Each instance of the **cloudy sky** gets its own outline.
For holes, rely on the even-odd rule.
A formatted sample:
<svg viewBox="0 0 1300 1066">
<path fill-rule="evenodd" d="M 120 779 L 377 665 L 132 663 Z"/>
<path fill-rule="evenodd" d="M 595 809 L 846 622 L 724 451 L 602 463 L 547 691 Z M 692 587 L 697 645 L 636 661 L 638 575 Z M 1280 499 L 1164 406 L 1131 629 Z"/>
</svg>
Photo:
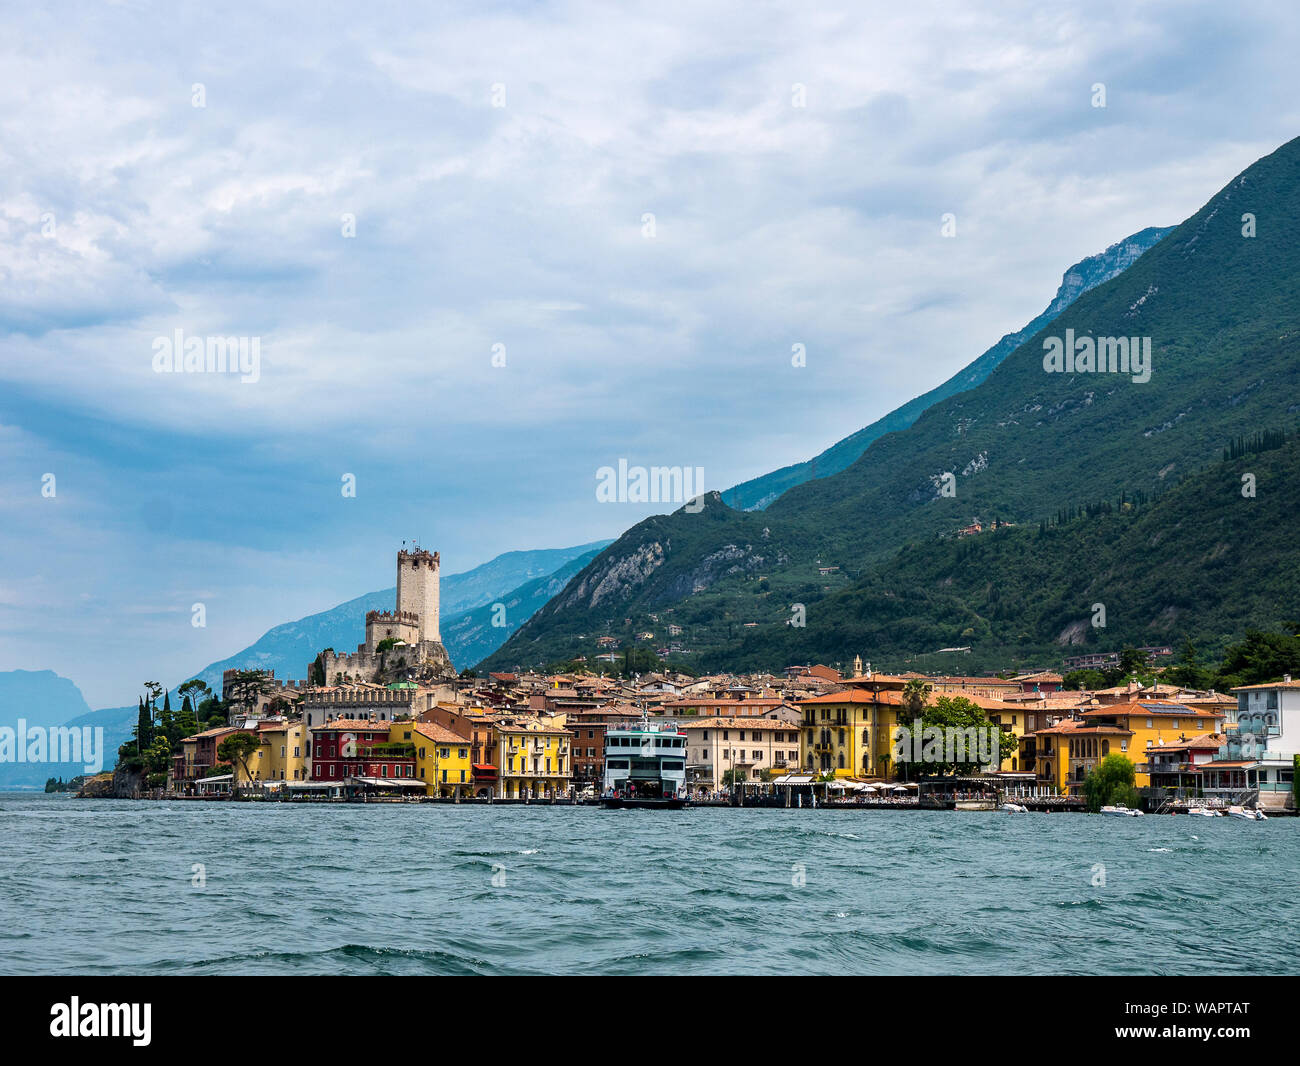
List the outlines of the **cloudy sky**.
<svg viewBox="0 0 1300 1066">
<path fill-rule="evenodd" d="M 1145 226 L 1180 222 L 1248 164 L 1299 133 L 1298 21 L 1273 3 L 850 3 L 846 5 L 655 3 L 634 14 L 606 4 L 339 4 L 317 1 L 280 12 L 129 2 L 6 6 L 0 54 L 0 668 L 53 669 L 79 683 L 93 707 L 131 702 L 145 677 L 174 683 L 284 622 L 392 582 L 392 553 L 404 537 L 441 550 L 445 573 L 467 569 L 507 549 L 569 545 L 618 534 L 652 509 L 596 502 L 596 468 L 617 463 L 703 466 L 707 487 L 720 489 L 814 453 L 941 380 L 1044 308 L 1068 265 Z M 155 340 L 183 335 L 258 338 L 261 376 L 155 373 Z M 190 625 L 193 603 L 206 605 L 206 628 Z M 791 345 L 805 345 L 807 366 L 791 366 Z M 956 215 L 956 237 L 940 235 L 944 213 Z"/>
</svg>

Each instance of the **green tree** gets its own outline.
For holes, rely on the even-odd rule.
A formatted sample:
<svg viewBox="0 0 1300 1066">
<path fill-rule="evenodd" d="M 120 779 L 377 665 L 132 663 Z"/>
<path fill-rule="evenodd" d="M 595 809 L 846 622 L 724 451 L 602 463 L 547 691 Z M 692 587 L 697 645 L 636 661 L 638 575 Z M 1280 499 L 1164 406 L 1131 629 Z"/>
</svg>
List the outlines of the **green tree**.
<svg viewBox="0 0 1300 1066">
<path fill-rule="evenodd" d="M 136 752 L 142 755 L 152 743 L 153 735 L 153 717 L 151 708 L 142 695 L 139 699 L 137 725 L 135 731 Z"/>
<path fill-rule="evenodd" d="M 1121 804 L 1136 810 L 1140 803 L 1140 797 L 1135 787 L 1135 765 L 1123 754 L 1111 753 L 1095 766 L 1083 783 L 1083 793 L 1089 811 L 1098 812 L 1104 806 Z"/>
<path fill-rule="evenodd" d="M 1222 692 L 1241 685 L 1258 684 L 1279 679 L 1288 673 L 1300 674 L 1300 635 L 1247 629 L 1245 640 L 1229 647 L 1215 676 L 1215 687 Z"/>
<path fill-rule="evenodd" d="M 981 731 L 996 730 L 996 737 L 989 738 L 996 746 L 994 769 L 1018 750 L 1018 740 L 1013 734 L 993 725 L 978 705 L 963 696 L 941 696 L 918 718 L 913 718 L 909 727 L 914 735 L 917 728 L 924 730 L 934 727 L 944 730 L 960 731 L 965 743 L 981 743 Z M 947 761 L 933 757 L 933 753 L 928 751 L 934 741 L 926 741 L 924 731 L 916 741 L 928 755 L 922 763 L 911 764 L 906 756 L 911 755 L 912 745 L 906 745 L 898 763 L 906 769 L 912 766 L 927 774 L 967 774 L 984 770 L 985 766 L 974 759 Z M 905 687 L 904 703 L 908 702 Z M 969 754 L 976 754 L 967 747 Z"/>
<path fill-rule="evenodd" d="M 932 693 L 932 685 L 918 678 L 913 678 L 904 685 L 901 695 L 902 702 L 912 719 L 921 718 Z"/>
<path fill-rule="evenodd" d="M 185 682 L 178 687 L 178 693 L 183 700 L 188 699 L 193 708 L 199 708 L 204 701 L 212 696 L 211 688 L 201 679 L 194 678 Z"/>
<path fill-rule="evenodd" d="M 165 735 L 158 735 L 151 746 L 144 754 L 145 766 L 150 773 L 166 773 L 167 769 L 171 766 L 173 754 L 171 743 Z"/>
<path fill-rule="evenodd" d="M 1104 672 L 1109 686 L 1122 685 L 1132 678 L 1136 678 L 1143 683 L 1149 683 L 1153 676 L 1147 654 L 1134 647 L 1125 647 L 1119 654 L 1117 666 Z"/>
<path fill-rule="evenodd" d="M 1196 648 L 1190 639 L 1184 642 L 1178 661 L 1163 671 L 1162 679 L 1170 684 L 1190 689 L 1201 690 L 1208 688 L 1212 679 L 1212 672 L 1202 666 L 1199 661 Z"/>
<path fill-rule="evenodd" d="M 239 707 L 247 714 L 253 714 L 261 698 L 275 690 L 277 686 L 268 670 L 238 670 L 228 686 L 223 687 L 223 698 L 228 707 Z"/>
<path fill-rule="evenodd" d="M 261 739 L 255 734 L 248 732 L 238 732 L 228 737 L 218 746 L 217 755 L 222 762 L 241 767 L 246 778 L 251 781 L 252 777 L 247 760 L 261 748 Z"/>
<path fill-rule="evenodd" d="M 1063 675 L 1063 688 L 1071 690 L 1082 690 L 1093 691 L 1108 687 L 1108 680 L 1102 672 L 1094 669 L 1075 669 Z"/>
<path fill-rule="evenodd" d="M 185 737 L 190 736 L 199 731 L 199 723 L 189 696 L 185 696 L 182 707 L 176 718 L 176 727 L 179 735 L 177 743 Z"/>
</svg>

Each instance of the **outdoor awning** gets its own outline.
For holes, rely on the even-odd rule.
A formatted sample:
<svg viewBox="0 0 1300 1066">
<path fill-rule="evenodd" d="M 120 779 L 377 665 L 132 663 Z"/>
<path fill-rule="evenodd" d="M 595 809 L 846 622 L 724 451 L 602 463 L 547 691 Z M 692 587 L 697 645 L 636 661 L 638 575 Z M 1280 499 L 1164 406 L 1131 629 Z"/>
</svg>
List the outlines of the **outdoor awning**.
<svg viewBox="0 0 1300 1066">
<path fill-rule="evenodd" d="M 425 782 L 408 779 L 375 778 L 367 777 L 356 777 L 347 779 L 349 783 L 357 783 L 368 786 L 394 788 L 416 788 L 425 790 Z"/>
<path fill-rule="evenodd" d="M 497 771 L 497 766 L 490 764 L 473 764 L 472 770 L 475 776 L 494 776 Z"/>
<path fill-rule="evenodd" d="M 787 785 L 796 786 L 807 785 L 812 784 L 814 779 L 812 775 L 797 775 L 789 774 L 772 779 L 769 783 L 774 785 L 783 786 Z"/>
</svg>

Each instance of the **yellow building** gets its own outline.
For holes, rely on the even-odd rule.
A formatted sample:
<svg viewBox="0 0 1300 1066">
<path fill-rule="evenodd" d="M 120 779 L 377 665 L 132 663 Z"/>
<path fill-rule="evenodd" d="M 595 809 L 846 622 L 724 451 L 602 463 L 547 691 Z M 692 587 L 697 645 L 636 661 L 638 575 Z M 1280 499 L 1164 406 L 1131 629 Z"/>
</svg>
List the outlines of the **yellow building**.
<svg viewBox="0 0 1300 1066">
<path fill-rule="evenodd" d="M 1055 724 L 1032 734 L 1034 741 L 1033 757 L 1037 784 L 1054 786 L 1063 794 L 1077 793 L 1082 783 L 1097 763 L 1112 753 L 1124 754 L 1132 760 L 1130 752 L 1132 735 L 1130 731 L 1102 721 L 1087 722 L 1079 718 L 1067 718 Z"/>
<path fill-rule="evenodd" d="M 573 734 L 561 724 L 535 717 L 500 718 L 495 723 L 494 733 L 497 748 L 495 763 L 498 769 L 497 797 L 502 798 L 537 798 L 560 795 L 568 791 L 572 769 L 570 743 Z"/>
<path fill-rule="evenodd" d="M 806 772 L 820 773 L 833 772 L 837 778 L 860 777 L 889 778 L 895 732 L 900 723 L 900 713 L 905 720 L 909 717 L 900 695 L 906 679 L 877 675 L 852 680 L 845 691 L 826 694 L 796 703 L 803 715 L 800 732 L 800 768 Z"/>
<path fill-rule="evenodd" d="M 266 720 L 258 723 L 257 734 L 261 742 L 260 747 L 248 756 L 244 765 L 236 761 L 233 766 L 234 784 L 241 789 L 251 784 L 257 787 L 270 782 L 307 780 L 304 733 L 304 726 L 300 721 Z M 230 735 L 248 730 L 230 729 Z"/>
<path fill-rule="evenodd" d="M 1210 733 L 1219 733 L 1227 715 L 1213 708 L 1195 708 L 1165 700 L 1140 700 L 1131 703 L 1115 704 L 1085 711 L 1079 716 L 1086 722 L 1095 722 L 1113 726 L 1131 734 L 1131 741 L 1120 749 L 1135 764 L 1137 788 L 1146 787 L 1150 785 L 1148 749 Z"/>
<path fill-rule="evenodd" d="M 468 796 L 473 794 L 471 747 L 468 739 L 436 722 L 395 722 L 390 732 L 390 740 L 411 743 L 415 746 L 416 777 L 425 783 L 428 796 L 452 797 L 458 794 Z"/>
<path fill-rule="evenodd" d="M 263 781 L 307 781 L 305 727 L 301 721 L 279 723 L 259 730 L 262 741 L 258 767 Z"/>
<path fill-rule="evenodd" d="M 1195 708 L 1167 701 L 1143 700 L 1092 708 L 1035 733 L 1035 771 L 1041 784 L 1054 784 L 1064 792 L 1077 791 L 1096 764 L 1110 754 L 1122 754 L 1135 765 L 1135 786 L 1141 788 L 1150 786 L 1149 749 L 1219 731 L 1225 715 L 1211 708 Z"/>
<path fill-rule="evenodd" d="M 972 696 L 965 696 L 981 708 L 989 722 L 1017 738 L 1017 752 L 1002 760 L 999 769 L 1005 772 L 1031 771 L 1033 767 L 1032 760 L 1024 761 L 1025 737 L 1035 731 L 1044 717 L 1037 709 L 999 700 Z"/>
</svg>

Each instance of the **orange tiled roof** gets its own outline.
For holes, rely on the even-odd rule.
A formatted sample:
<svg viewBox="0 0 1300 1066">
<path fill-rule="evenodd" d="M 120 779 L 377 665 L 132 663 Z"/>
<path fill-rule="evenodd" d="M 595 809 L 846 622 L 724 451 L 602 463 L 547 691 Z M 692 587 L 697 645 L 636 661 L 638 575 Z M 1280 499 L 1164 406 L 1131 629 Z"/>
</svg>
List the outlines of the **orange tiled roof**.
<svg viewBox="0 0 1300 1066">
<path fill-rule="evenodd" d="M 412 727 L 415 732 L 439 744 L 451 744 L 462 745 L 468 743 L 468 739 L 459 735 L 447 728 L 435 723 L 417 723 Z"/>
<path fill-rule="evenodd" d="M 707 718 L 678 720 L 678 730 L 708 728 L 720 729 L 733 728 L 742 730 L 760 731 L 764 730 L 777 731 L 797 730 L 797 725 L 776 720 L 759 718 L 711 717 Z"/>
<path fill-rule="evenodd" d="M 878 693 L 867 692 L 860 689 L 853 689 L 792 701 L 797 706 L 823 704 L 882 704 L 900 707 L 903 703 L 900 692 L 895 691 L 885 691 Z"/>
<path fill-rule="evenodd" d="M 364 719 L 337 719 L 312 728 L 312 731 L 331 730 L 336 730 L 340 729 L 358 731 L 387 732 L 393 723 L 388 721 Z"/>
</svg>

